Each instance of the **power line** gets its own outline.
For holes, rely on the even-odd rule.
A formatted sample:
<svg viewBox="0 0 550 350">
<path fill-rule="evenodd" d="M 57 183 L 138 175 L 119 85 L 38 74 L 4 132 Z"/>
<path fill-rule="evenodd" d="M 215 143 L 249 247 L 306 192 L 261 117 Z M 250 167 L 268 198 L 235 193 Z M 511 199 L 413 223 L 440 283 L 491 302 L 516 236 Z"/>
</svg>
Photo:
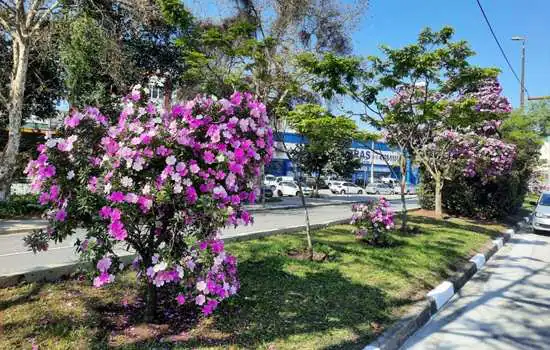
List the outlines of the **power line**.
<svg viewBox="0 0 550 350">
<path fill-rule="evenodd" d="M 476 0 L 478 6 L 488 26 L 493 37 L 499 48 L 502 55 L 507 63 L 508 66 L 512 72 L 514 76 L 520 85 L 521 87 L 521 81 L 510 62 L 499 41 L 486 14 L 484 9 L 479 0 Z M 529 97 L 529 95 L 528 90 L 524 85 L 523 88 Z"/>
</svg>

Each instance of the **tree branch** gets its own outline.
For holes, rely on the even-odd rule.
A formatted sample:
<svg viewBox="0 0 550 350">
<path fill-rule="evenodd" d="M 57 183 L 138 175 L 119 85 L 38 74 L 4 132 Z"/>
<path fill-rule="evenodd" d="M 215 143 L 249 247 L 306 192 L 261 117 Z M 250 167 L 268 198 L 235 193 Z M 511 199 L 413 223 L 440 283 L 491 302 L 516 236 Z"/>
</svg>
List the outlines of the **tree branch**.
<svg viewBox="0 0 550 350">
<path fill-rule="evenodd" d="M 54 1 L 47 10 L 40 16 L 36 23 L 32 28 L 30 32 L 32 33 L 39 29 L 39 28 L 43 23 L 48 16 L 57 8 L 59 4 L 59 0 Z"/>
</svg>

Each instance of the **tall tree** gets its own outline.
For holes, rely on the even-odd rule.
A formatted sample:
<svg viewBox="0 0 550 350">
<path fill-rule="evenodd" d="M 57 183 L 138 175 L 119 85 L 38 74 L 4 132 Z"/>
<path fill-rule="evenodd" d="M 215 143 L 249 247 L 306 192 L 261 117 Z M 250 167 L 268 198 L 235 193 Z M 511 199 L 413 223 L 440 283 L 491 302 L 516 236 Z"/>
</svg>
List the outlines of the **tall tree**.
<svg viewBox="0 0 550 350">
<path fill-rule="evenodd" d="M 34 0 L 30 1 L 22 0 L 0 0 L 0 25 L 9 39 L 12 43 L 12 55 L 9 96 L 2 96 L 2 102 L 8 112 L 8 140 L 0 156 L 0 200 L 8 196 L 9 186 L 13 176 L 20 144 L 22 119 L 28 68 L 31 51 L 37 41 L 41 40 L 41 28 L 59 8 L 59 0 Z"/>
<path fill-rule="evenodd" d="M 417 42 L 398 49 L 382 46 L 383 57 L 370 57 L 367 63 L 356 57 L 341 57 L 326 55 L 320 58 L 310 54 L 301 56 L 301 66 L 310 74 L 317 76 L 312 87 L 328 98 L 337 95 L 347 95 L 364 107 L 362 118 L 377 128 L 386 131 L 388 141 L 396 145 L 413 157 L 431 174 L 436 183 L 436 215 L 441 216 L 441 191 L 449 163 L 445 161 L 453 142 L 439 136 L 447 130 L 471 127 L 510 111 L 510 103 L 500 95 L 502 89 L 494 79 L 499 71 L 493 68 L 482 68 L 471 65 L 468 60 L 474 53 L 465 41 L 453 41 L 454 30 L 448 26 L 438 31 L 426 29 L 419 34 Z M 394 94 L 391 100 L 384 99 L 382 94 Z"/>
</svg>

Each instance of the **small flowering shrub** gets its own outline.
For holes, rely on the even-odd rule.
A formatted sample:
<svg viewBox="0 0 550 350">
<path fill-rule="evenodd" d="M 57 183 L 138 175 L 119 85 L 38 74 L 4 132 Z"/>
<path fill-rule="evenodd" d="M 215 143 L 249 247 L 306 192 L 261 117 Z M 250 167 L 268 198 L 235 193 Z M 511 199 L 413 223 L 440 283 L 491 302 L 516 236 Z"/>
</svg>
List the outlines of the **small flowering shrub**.
<svg viewBox="0 0 550 350">
<path fill-rule="evenodd" d="M 49 227 L 30 236 L 25 240 L 35 251 L 47 249 L 47 240 L 62 241 L 79 227 L 86 228 L 85 238 L 77 241 L 77 250 L 97 267 L 92 285 L 99 287 L 111 283 L 122 267 L 116 251 L 128 246 L 138 254 L 132 265 L 148 286 L 148 303 L 156 304 L 156 288 L 166 287 L 176 291 L 174 297 L 177 304 L 192 303 L 198 305 L 205 315 L 212 313 L 220 301 L 237 292 L 239 286 L 236 258 L 225 252 L 223 242 L 219 237 L 219 230 L 226 225 L 250 224 L 253 218 L 242 206 L 245 201 L 253 203 L 258 195 L 255 179 L 260 175 L 260 167 L 271 160 L 273 153 L 273 139 L 264 105 L 248 93 L 235 92 L 229 99 L 218 100 L 199 96 L 191 101 L 173 106 L 170 112 L 164 112 L 143 98 L 146 93 L 137 87 L 123 100 L 122 111 L 117 118 L 108 118 L 95 108 L 73 113 L 65 119 L 64 128 L 40 146 L 38 158 L 30 162 L 26 170 L 32 181 L 32 189 L 39 194 L 39 202 L 48 208 L 45 214 L 49 222 Z"/>
<path fill-rule="evenodd" d="M 394 213 L 390 206 L 389 202 L 384 198 L 380 198 L 379 202 L 374 202 L 370 201 L 363 204 L 355 204 L 351 207 L 353 212 L 350 224 L 355 226 L 354 234 L 358 240 L 364 241 L 372 245 L 385 246 L 391 244 L 390 239 L 389 232 L 394 226 Z"/>
</svg>

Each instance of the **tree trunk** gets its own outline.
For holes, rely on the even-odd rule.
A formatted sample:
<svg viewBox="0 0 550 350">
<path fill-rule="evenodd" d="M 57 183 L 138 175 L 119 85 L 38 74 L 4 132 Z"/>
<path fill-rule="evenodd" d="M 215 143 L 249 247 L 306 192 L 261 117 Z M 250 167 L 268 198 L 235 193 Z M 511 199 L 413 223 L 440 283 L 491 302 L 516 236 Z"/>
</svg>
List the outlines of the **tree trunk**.
<svg viewBox="0 0 550 350">
<path fill-rule="evenodd" d="M 147 322 L 153 322 L 155 318 L 156 314 L 157 306 L 157 290 L 155 285 L 150 282 L 147 283 L 146 300 L 146 307 L 144 320 Z"/>
<path fill-rule="evenodd" d="M 404 234 L 407 230 L 407 223 L 408 215 L 407 211 L 405 194 L 406 190 L 406 179 L 405 175 L 407 170 L 405 157 L 402 154 L 400 163 L 401 177 L 400 185 L 401 192 L 400 190 L 402 208 L 401 215 L 401 229 Z"/>
<path fill-rule="evenodd" d="M 311 236 L 310 221 L 308 209 L 306 203 L 304 194 L 300 183 L 298 183 L 298 186 L 301 200 L 305 215 L 306 225 L 306 233 L 307 243 L 308 247 L 307 248 L 308 256 L 309 260 L 313 260 L 313 249 Z"/>
<path fill-rule="evenodd" d="M 437 173 L 436 173 L 434 178 L 435 182 L 435 215 L 438 219 L 442 217 L 442 188 L 443 184 L 441 176 L 441 174 Z"/>
<path fill-rule="evenodd" d="M 8 128 L 8 138 L 7 143 L 0 157 L 0 189 L 5 189 L 9 188 L 16 168 L 17 157 L 20 144 L 22 117 L 22 113 L 29 54 L 29 50 L 26 39 L 15 37 L 13 44 L 13 64 L 11 76 L 8 112 L 9 123 Z"/>
</svg>

